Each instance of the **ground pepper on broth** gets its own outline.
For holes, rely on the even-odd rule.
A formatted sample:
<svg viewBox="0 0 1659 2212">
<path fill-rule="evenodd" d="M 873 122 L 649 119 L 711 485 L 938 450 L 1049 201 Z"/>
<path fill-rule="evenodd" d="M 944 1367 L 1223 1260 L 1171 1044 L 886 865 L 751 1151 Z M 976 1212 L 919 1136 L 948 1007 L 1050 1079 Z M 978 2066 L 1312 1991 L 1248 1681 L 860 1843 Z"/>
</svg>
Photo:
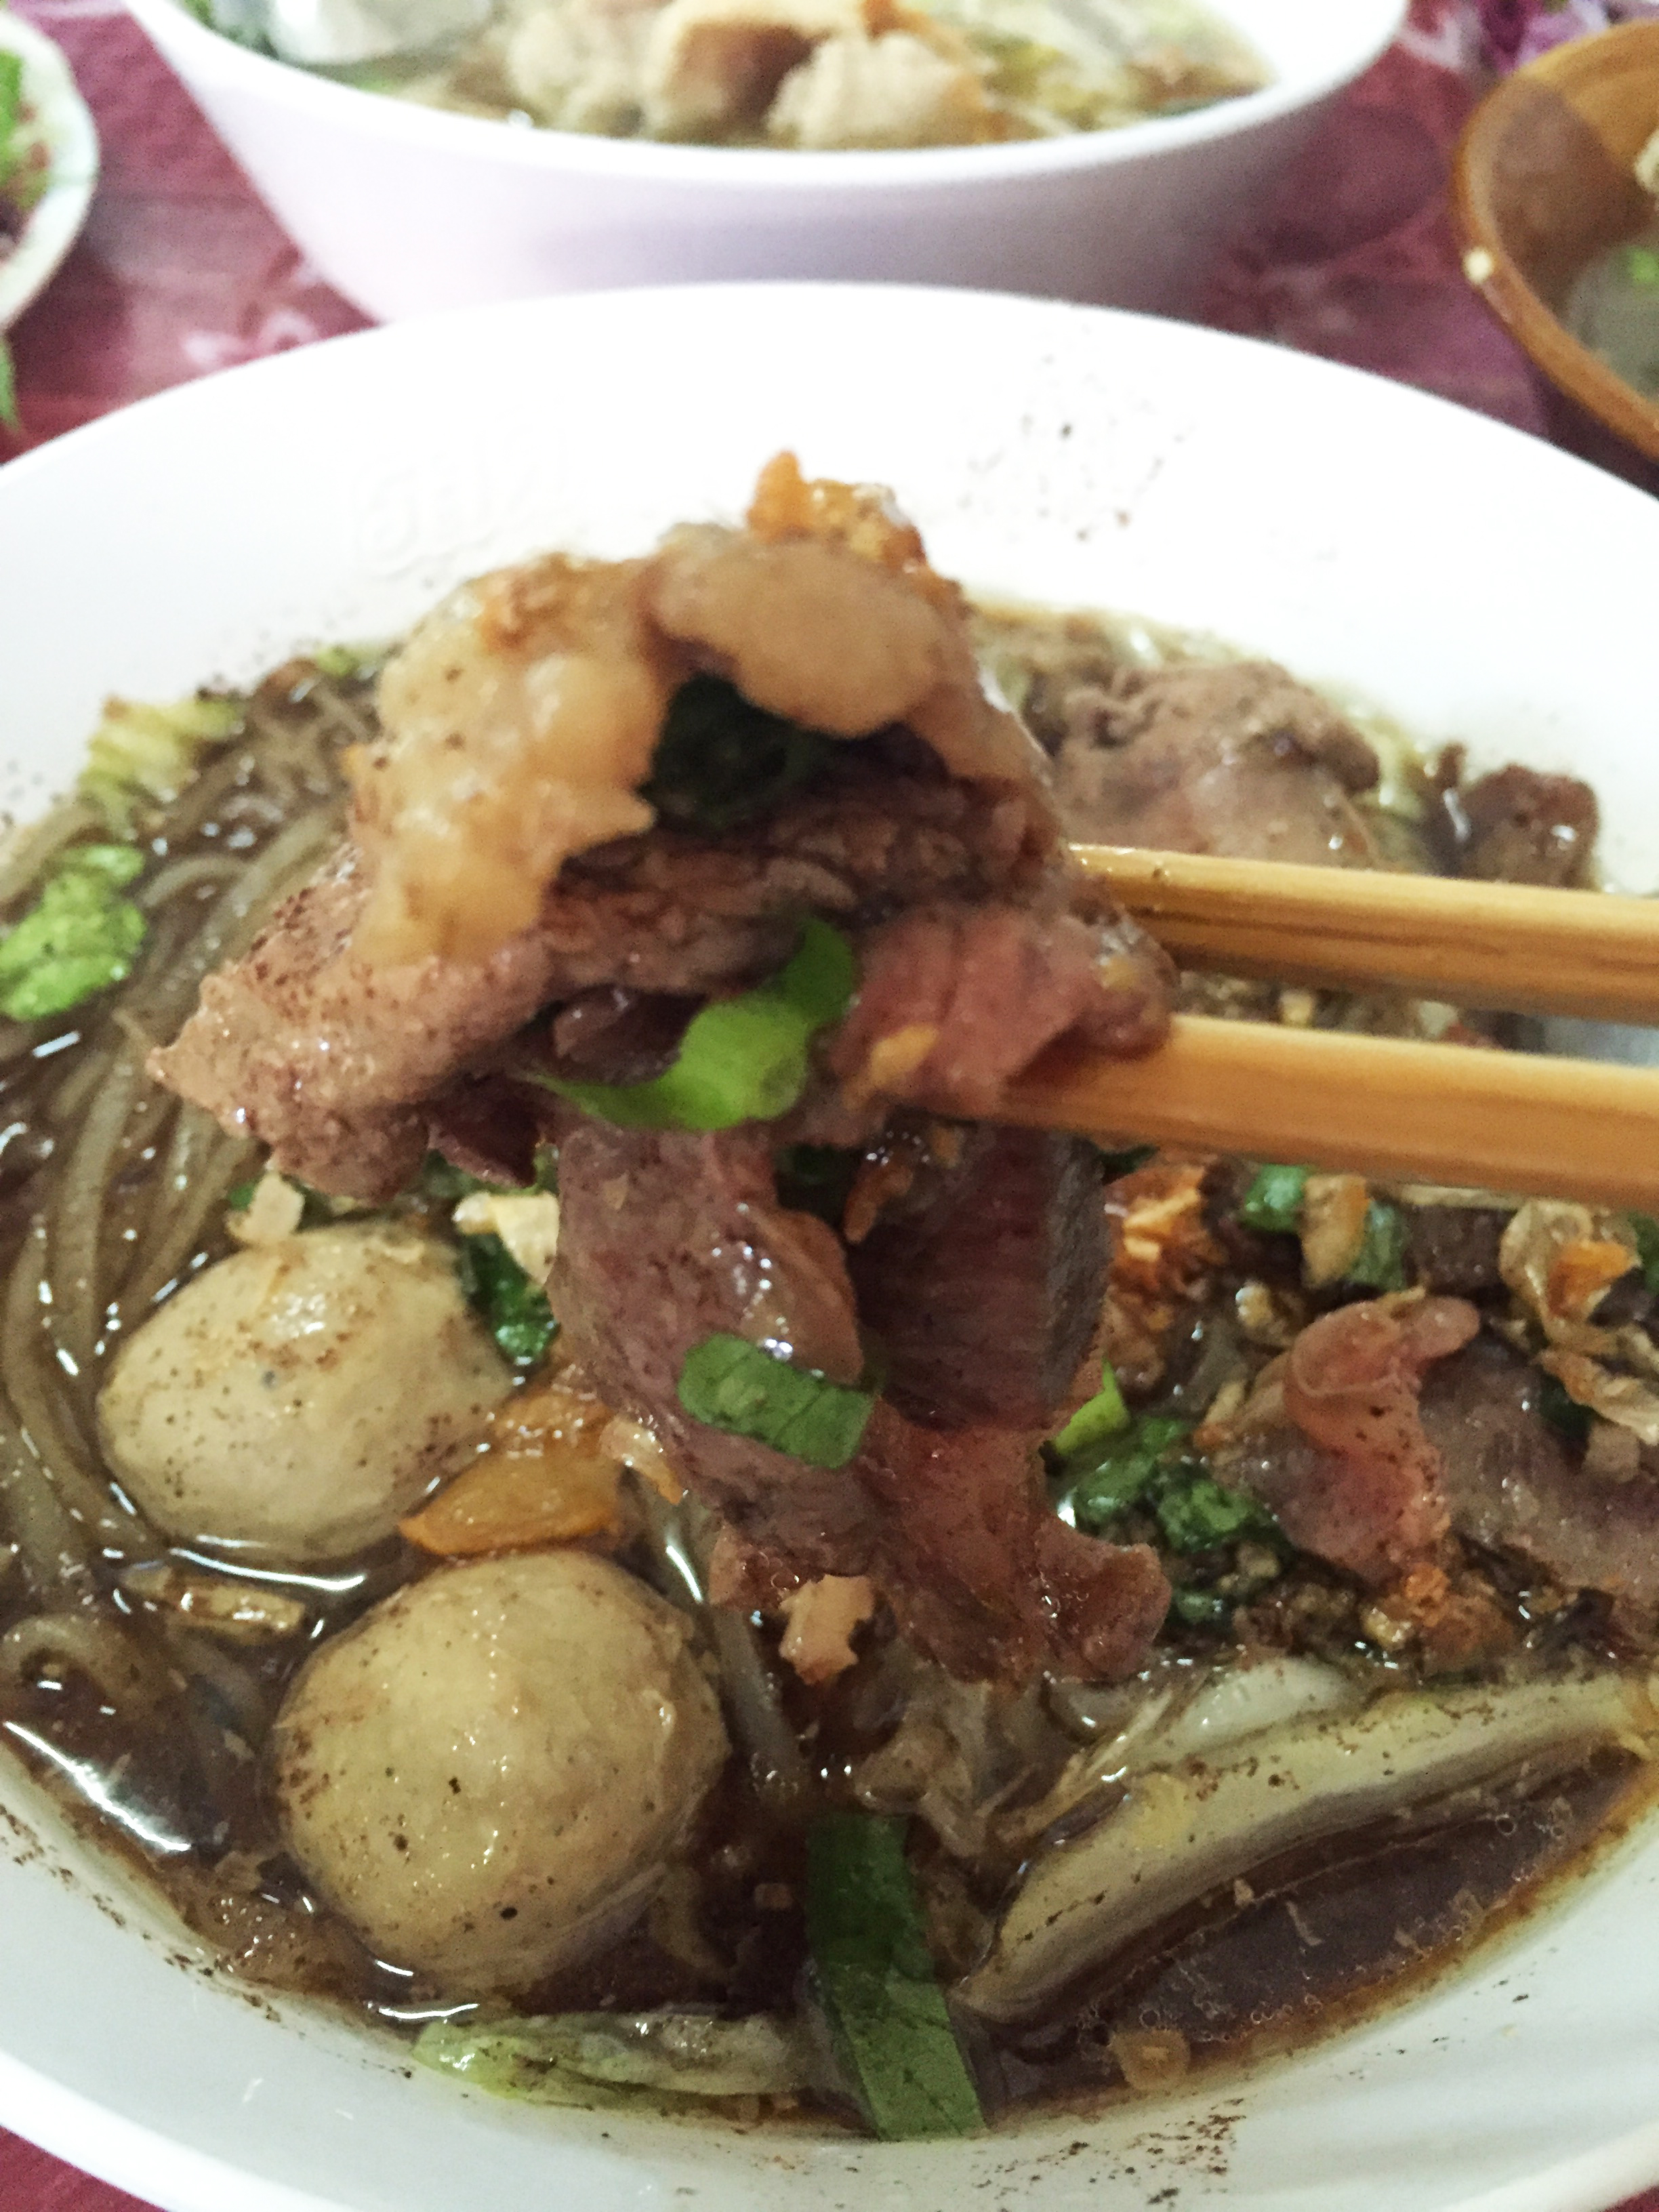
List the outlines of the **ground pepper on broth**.
<svg viewBox="0 0 1659 2212">
<path fill-rule="evenodd" d="M 1076 2104 L 1305 2039 L 1467 1953 L 1644 1805 L 1653 1713 L 1640 1687 L 1659 1610 L 1659 1483 L 1613 1393 L 1558 1379 L 1564 1349 L 1609 1383 L 1648 1370 L 1652 1224 L 1543 1215 L 1487 1193 L 1342 1188 L 1297 1166 L 1058 1152 L 922 1099 L 784 1121 L 753 1155 L 724 1135 L 608 1133 L 544 1086 L 657 1086 L 717 975 L 637 993 L 596 977 L 444 1090 L 434 1153 L 373 1195 L 333 1199 L 270 1170 L 260 1148 L 148 1079 L 144 1060 L 340 836 L 345 750 L 380 746 L 372 658 L 291 662 L 248 696 L 113 716 L 81 790 L 6 856 L 0 888 L 13 921 L 63 856 L 98 840 L 129 846 L 143 934 L 125 980 L 0 1036 L 9 1133 L 0 1158 L 6 1313 L 0 1726 L 15 1753 L 154 1881 L 234 1977 L 349 2003 L 489 2086 L 545 2100 L 957 2130 L 1036 2097 Z M 1297 852 L 1335 864 L 1587 871 L 1595 811 L 1582 786 L 1432 763 L 1263 665 L 1120 618 L 987 606 L 973 613 L 976 647 L 1052 758 L 1067 832 Z M 622 1267 L 647 1166 L 667 1209 L 713 1162 L 729 1217 L 787 1259 L 749 1285 L 745 1340 L 872 1409 L 844 1466 L 915 1437 L 916 1482 L 984 1480 L 951 1393 L 971 1363 L 991 1416 L 1016 1402 L 1046 1524 L 1030 1559 L 1127 1559 L 1112 1601 L 1152 1610 L 1142 1638 L 1081 1624 L 1062 1655 L 1018 1618 L 981 1623 L 948 1581 L 981 1571 L 958 1554 L 866 1545 L 870 1571 L 778 1554 L 729 1469 L 777 1407 L 708 1418 L 621 1402 L 629 1370 L 560 1274 L 585 1254 Z M 356 1528 L 298 1555 L 280 1525 L 195 1528 L 185 1437 L 165 1510 L 97 1403 L 150 1316 L 333 1239 L 438 1268 L 479 1390 Z M 430 1847 L 478 1808 L 471 1770 L 431 1760 L 412 1692 L 429 1623 L 434 1667 L 524 1665 L 526 1711 L 558 1713 L 520 1621 L 568 1583 L 585 1591 L 667 1779 L 622 1844 L 586 1833 L 566 1783 L 604 1795 L 605 1729 L 548 1724 L 581 1767 L 546 1778 L 528 1853 L 568 1888 L 460 1884 L 433 1947 L 399 1906 Z M 1043 863 L 1034 817 L 962 793 L 902 732 L 838 738 L 835 808 L 897 789 L 945 896 L 1029 896 Z M 660 916 L 668 865 L 730 886 L 732 854 L 830 818 L 810 780 L 758 828 L 678 822 L 565 863 L 587 896 Z M 1175 1873 L 1156 1914 L 1028 1975 L 1018 1942 L 1019 1880 L 1107 1879 L 1149 1820 Z M 1414 1787 L 1285 1829 L 1234 1778 L 1265 1756 L 1321 1764 L 1395 1727 L 1418 1729 Z M 1186 1000 L 1243 1015 L 1488 1039 L 1450 1010 L 1183 978 Z M 1358 1330 L 1395 1365 L 1395 1441 L 1311 1413 L 1321 1345 Z M 388 1788 L 363 1812 L 330 1668 L 354 1669 Z M 860 949 L 902 921 L 908 884 L 867 873 L 830 918 Z M 1379 1449 L 1418 1509 L 1406 1550 L 1360 1544 Z M 314 1330 L 227 1349 L 304 1399 Z M 1551 1252 L 1627 1252 L 1580 1310 L 1553 1304 Z M 787 939 L 753 907 L 728 973 L 753 988 L 784 964 Z M 951 1305 L 951 1278 L 1018 1285 L 975 1361 L 985 1300 Z M 852 1863 L 886 1898 L 880 1930 L 845 1916 Z M 1197 1761 L 1227 1816 L 1181 1825 Z M 610 1898 L 580 1874 L 599 1852 L 638 1877 Z M 1346 1503 L 1341 1536 L 1305 1510 L 1310 1489 Z M 1047 921 L 1022 957 L 1068 957 Z M 924 2088 L 903 2087 L 902 2052 L 927 2049 Z M 1097 1210 L 1097 1247 L 1053 1232 Z M 854 1293 L 882 1345 L 845 1333 Z M 813 1480 L 844 1500 L 827 1443 Z"/>
</svg>

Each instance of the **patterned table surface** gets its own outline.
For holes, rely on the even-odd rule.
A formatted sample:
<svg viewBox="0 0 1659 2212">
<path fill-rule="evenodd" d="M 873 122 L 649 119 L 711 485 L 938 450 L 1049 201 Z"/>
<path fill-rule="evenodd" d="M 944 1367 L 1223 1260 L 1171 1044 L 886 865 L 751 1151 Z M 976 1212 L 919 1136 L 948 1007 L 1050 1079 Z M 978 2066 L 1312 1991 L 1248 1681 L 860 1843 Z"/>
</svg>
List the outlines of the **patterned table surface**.
<svg viewBox="0 0 1659 2212">
<path fill-rule="evenodd" d="M 1217 272 L 1205 319 L 1407 380 L 1542 434 L 1545 412 L 1524 362 L 1463 284 L 1443 207 L 1447 152 L 1490 70 L 1570 31 L 1596 27 L 1609 13 L 1650 12 L 1653 0 L 1414 0 L 1411 24 L 1395 49 L 1357 87 L 1261 220 Z M 365 326 L 365 319 L 320 283 L 258 201 L 189 99 L 113 0 L 21 0 L 21 8 L 66 48 L 101 133 L 104 174 L 86 234 L 54 284 L 12 333 L 23 431 L 0 434 L 0 460 L 149 392 L 269 353 Z M 141 2212 L 135 2201 L 0 2131 L 0 2212 Z M 1659 2191 L 1620 2211 L 1659 2212 Z"/>
</svg>

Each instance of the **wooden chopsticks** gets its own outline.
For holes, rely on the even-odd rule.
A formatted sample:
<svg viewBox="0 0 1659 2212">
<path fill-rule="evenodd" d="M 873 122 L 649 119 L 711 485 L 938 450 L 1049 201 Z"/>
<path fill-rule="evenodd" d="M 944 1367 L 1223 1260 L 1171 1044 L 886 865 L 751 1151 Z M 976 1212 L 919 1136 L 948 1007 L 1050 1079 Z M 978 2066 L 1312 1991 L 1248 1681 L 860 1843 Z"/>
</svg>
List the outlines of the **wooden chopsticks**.
<svg viewBox="0 0 1659 2212">
<path fill-rule="evenodd" d="M 1140 1060 L 1113 1060 L 1051 1052 L 1010 1090 L 998 1118 L 1022 1124 L 1339 1170 L 1382 1178 L 1564 1197 L 1659 1213 L 1659 1071 L 1462 1047 L 1178 1015 L 1167 1045 Z"/>
<path fill-rule="evenodd" d="M 1103 883 L 1182 965 L 1249 977 L 1366 990 L 1398 990 L 1461 1006 L 1569 1014 L 1604 1021 L 1659 1024 L 1659 900 L 1387 872 L 1081 845 L 1072 848 L 1083 873 Z"/>
<path fill-rule="evenodd" d="M 1183 1015 L 1163 1049 L 1131 1062 L 1051 1051 L 1012 1090 L 1000 1115 L 1010 1121 L 1440 1185 L 1559 1196 L 1659 1213 L 1659 1070 Z M 1452 1004 L 1659 1024 L 1659 902 L 1421 877 L 1085 846 L 1073 848 L 1084 872 L 1103 882 L 1183 965 L 1270 980 L 1406 992 Z"/>
</svg>

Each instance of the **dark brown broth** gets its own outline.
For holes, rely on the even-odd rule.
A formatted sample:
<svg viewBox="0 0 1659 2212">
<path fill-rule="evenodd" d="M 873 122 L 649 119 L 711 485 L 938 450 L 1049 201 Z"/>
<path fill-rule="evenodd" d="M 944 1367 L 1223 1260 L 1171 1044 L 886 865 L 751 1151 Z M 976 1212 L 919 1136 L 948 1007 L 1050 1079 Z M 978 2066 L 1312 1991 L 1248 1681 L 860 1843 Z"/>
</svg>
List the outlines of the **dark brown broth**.
<svg viewBox="0 0 1659 2212">
<path fill-rule="evenodd" d="M 284 1642 L 228 1654 L 120 1588 L 123 1572 L 146 1558 L 222 1572 L 208 1552 L 148 1546 L 134 1540 L 96 1546 L 64 1588 L 87 1613 L 115 1620 L 165 1687 L 143 1713 L 124 1711 L 75 1663 L 51 1659 L 0 1685 L 0 1732 L 102 1844 L 143 1869 L 234 1978 L 331 1999 L 400 2025 L 465 2001 L 389 1962 L 377 1961 L 313 1893 L 283 1850 L 260 1778 L 264 1734 L 307 1652 L 430 1563 L 398 1540 L 319 1575 L 275 1577 L 273 1586 L 307 1602 L 306 1632 Z M 1176 2030 L 1205 2063 L 1304 2040 L 1444 1965 L 1582 1858 L 1644 1794 L 1630 1759 L 1608 1753 L 1529 1796 L 1490 1792 L 1257 1872 L 1254 1902 L 1218 1893 L 1163 1927 L 1042 2027 L 979 2040 L 974 2051 L 990 2106 L 1037 2097 L 1097 2099 L 1119 2081 L 1109 2039 L 1123 2025 Z M 801 1907 L 806 1825 L 824 1807 L 849 1800 L 851 1767 L 890 1733 L 898 1716 L 875 1650 L 850 1679 L 817 1692 L 785 1676 L 782 1693 L 807 1755 L 807 1786 L 781 1798 L 738 1758 L 707 1807 L 689 1863 L 698 1870 L 678 1932 L 660 1914 L 580 1968 L 520 1994 L 526 2011 L 715 2005 L 738 2013 L 794 2004 L 805 1952 Z M 110 1050 L 115 1013 L 134 986 L 87 1010 L 84 1026 L 46 1024 L 0 1066 L 0 1269 L 11 1273 L 74 1139 L 75 1118 L 58 1110 L 59 1087 L 85 1055 Z M 238 849 L 254 859 L 285 826 L 248 739 L 240 736 L 205 756 L 203 776 L 223 786 L 205 812 L 190 793 L 157 824 L 148 882 L 175 861 Z M 97 1264 L 116 1287 L 159 1212 L 157 1187 L 175 1109 L 156 1092 L 140 1091 L 123 1129 L 106 1186 Z M 370 705 L 364 684 L 328 684 L 299 664 L 263 686 L 254 705 L 266 733 L 326 723 L 321 757 L 360 732 Z M 1058 623 L 1045 648 L 1039 627 L 1023 616 L 1009 624 L 1037 664 L 1073 681 L 1109 672 L 1125 652 L 1121 627 Z M 98 1468 L 91 1405 L 119 1333 L 103 1329 L 90 1368 L 67 1382 L 52 1310 L 33 1319 L 70 1440 Z M 0 1632 L 65 1601 L 21 1561 L 0 1583 Z M 185 1279 L 232 1249 L 216 1206 L 172 1279 Z M 1316 1570 L 1305 1588 L 1334 1590 L 1336 1649 L 1352 1657 L 1357 1636 L 1352 1595 Z M 298 805 L 337 811 L 338 776 L 301 776 Z M 677 1599 L 648 1545 L 623 1560 Z M 978 1870 L 982 1904 L 1013 1869 L 994 1863 Z M 31 1474 L 14 1463 L 6 1487 Z"/>
</svg>

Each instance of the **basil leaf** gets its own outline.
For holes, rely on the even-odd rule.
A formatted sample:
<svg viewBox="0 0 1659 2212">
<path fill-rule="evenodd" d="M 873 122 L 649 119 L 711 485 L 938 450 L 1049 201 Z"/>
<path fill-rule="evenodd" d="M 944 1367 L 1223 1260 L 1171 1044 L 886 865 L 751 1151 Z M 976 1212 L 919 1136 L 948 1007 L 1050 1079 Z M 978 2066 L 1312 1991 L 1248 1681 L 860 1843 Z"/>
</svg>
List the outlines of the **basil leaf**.
<svg viewBox="0 0 1659 2212">
<path fill-rule="evenodd" d="M 560 1328 L 544 1292 L 512 1256 L 499 1237 L 487 1234 L 461 1237 L 458 1261 L 464 1292 L 483 1319 L 503 1356 L 515 1367 L 530 1368 L 540 1362 Z"/>
<path fill-rule="evenodd" d="M 702 1340 L 688 1351 L 678 1377 L 678 1395 L 684 1410 L 705 1425 L 750 1438 L 815 1466 L 835 1470 L 847 1465 L 859 1449 L 874 1401 L 874 1393 L 832 1383 L 812 1370 L 790 1363 L 736 1335 L 718 1333 Z"/>
</svg>

